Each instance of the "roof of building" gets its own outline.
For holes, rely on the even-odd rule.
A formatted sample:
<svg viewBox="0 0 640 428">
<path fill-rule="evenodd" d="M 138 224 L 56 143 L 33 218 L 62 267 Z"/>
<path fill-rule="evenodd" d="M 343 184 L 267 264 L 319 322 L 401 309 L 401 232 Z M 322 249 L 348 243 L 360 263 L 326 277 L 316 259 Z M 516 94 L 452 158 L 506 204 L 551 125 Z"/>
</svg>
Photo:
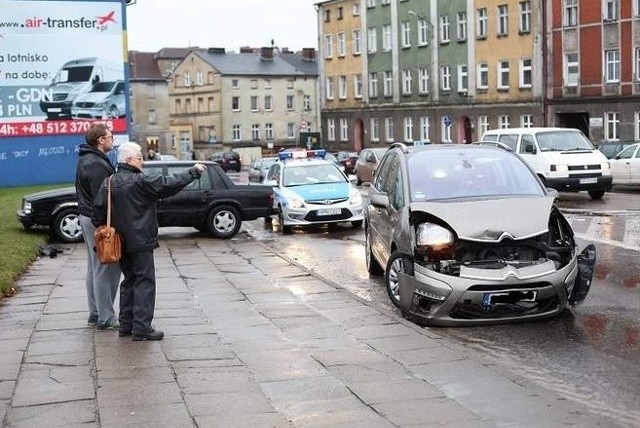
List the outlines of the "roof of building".
<svg viewBox="0 0 640 428">
<path fill-rule="evenodd" d="M 189 47 L 187 48 L 163 48 L 156 52 L 155 57 L 156 60 L 163 59 L 169 60 L 174 59 L 183 60 L 192 50 L 198 50 L 201 48 L 195 47 Z"/>
<path fill-rule="evenodd" d="M 223 75 L 228 75 L 249 76 L 253 75 L 260 76 L 318 76 L 318 68 L 315 61 L 304 60 L 301 54 L 286 53 L 286 60 L 281 53 L 274 52 L 272 58 L 266 59 L 259 53 L 239 53 L 229 52 L 223 53 L 219 51 L 206 51 L 203 50 L 194 52 Z M 300 58 L 294 58 L 296 56 Z"/>
<path fill-rule="evenodd" d="M 154 52 L 150 52 L 128 51 L 129 71 L 131 81 L 138 80 L 165 80 L 159 69 L 156 61 Z"/>
</svg>

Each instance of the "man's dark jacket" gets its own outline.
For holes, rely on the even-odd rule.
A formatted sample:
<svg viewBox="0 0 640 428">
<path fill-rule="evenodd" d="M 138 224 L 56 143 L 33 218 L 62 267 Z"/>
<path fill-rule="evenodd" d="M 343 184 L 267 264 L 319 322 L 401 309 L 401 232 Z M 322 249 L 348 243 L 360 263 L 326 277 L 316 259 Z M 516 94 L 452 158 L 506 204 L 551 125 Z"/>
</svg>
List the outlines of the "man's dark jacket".
<svg viewBox="0 0 640 428">
<path fill-rule="evenodd" d="M 157 238 L 158 231 L 157 210 L 157 199 L 173 196 L 201 175 L 200 171 L 193 167 L 185 172 L 166 177 L 159 175 L 145 175 L 138 169 L 128 164 L 120 163 L 117 172 L 111 180 L 112 205 L 111 224 L 122 236 L 123 242 L 123 252 L 132 253 L 152 250 L 158 247 Z M 94 208 L 93 221 L 96 226 L 106 224 L 107 196 L 107 179 L 105 179 L 94 201 Z"/>
<path fill-rule="evenodd" d="M 109 176 L 115 173 L 115 169 L 106 154 L 94 147 L 88 144 L 82 144 L 79 149 L 79 157 L 76 170 L 75 186 L 78 201 L 79 213 L 87 217 L 92 217 L 93 213 L 93 202 L 104 179 Z"/>
</svg>

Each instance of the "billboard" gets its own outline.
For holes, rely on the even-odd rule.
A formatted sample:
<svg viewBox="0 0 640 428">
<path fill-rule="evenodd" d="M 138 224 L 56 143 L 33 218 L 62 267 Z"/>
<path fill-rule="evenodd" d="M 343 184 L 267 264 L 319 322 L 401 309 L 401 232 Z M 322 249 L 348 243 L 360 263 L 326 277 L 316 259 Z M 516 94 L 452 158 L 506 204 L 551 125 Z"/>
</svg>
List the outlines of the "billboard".
<svg viewBox="0 0 640 428">
<path fill-rule="evenodd" d="M 68 183 L 74 180 L 78 146 L 84 142 L 84 133 L 93 122 L 106 123 L 120 142 L 128 139 L 128 117 L 129 104 L 126 61 L 125 1 L 31 0 L 0 0 L 0 129 L 0 187 L 41 184 Z"/>
</svg>

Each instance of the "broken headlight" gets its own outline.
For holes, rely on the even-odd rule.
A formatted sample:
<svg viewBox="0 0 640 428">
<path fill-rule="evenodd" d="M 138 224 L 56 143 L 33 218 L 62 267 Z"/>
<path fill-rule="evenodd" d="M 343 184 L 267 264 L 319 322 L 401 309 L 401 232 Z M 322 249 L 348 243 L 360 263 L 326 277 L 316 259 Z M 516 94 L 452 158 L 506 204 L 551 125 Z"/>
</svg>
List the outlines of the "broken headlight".
<svg viewBox="0 0 640 428">
<path fill-rule="evenodd" d="M 426 260 L 433 262 L 452 258 L 454 252 L 455 238 L 453 233 L 449 230 L 436 224 L 430 223 L 422 223 L 418 225 L 416 232 L 416 253 L 426 256 Z"/>
</svg>

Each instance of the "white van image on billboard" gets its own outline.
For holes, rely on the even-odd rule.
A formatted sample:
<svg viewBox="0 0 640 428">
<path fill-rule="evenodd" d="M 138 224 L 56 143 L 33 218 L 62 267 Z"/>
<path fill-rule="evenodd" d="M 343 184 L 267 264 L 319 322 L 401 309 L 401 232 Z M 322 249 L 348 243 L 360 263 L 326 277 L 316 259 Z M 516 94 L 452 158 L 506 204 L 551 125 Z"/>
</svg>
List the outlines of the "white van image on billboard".
<svg viewBox="0 0 640 428">
<path fill-rule="evenodd" d="M 66 62 L 54 77 L 51 84 L 48 88 L 48 93 L 40 102 L 40 108 L 46 115 L 48 119 L 57 118 L 71 118 L 73 102 L 80 95 L 89 92 L 94 85 L 99 82 L 122 80 L 124 76 L 123 66 L 106 62 L 97 57 L 87 57 Z"/>
<path fill-rule="evenodd" d="M 120 117 L 124 117 L 126 112 L 125 87 L 125 82 L 121 80 L 116 81 L 106 81 L 95 83 L 89 92 L 79 95 L 73 103 L 71 112 L 74 119 L 116 119 Z"/>
</svg>

